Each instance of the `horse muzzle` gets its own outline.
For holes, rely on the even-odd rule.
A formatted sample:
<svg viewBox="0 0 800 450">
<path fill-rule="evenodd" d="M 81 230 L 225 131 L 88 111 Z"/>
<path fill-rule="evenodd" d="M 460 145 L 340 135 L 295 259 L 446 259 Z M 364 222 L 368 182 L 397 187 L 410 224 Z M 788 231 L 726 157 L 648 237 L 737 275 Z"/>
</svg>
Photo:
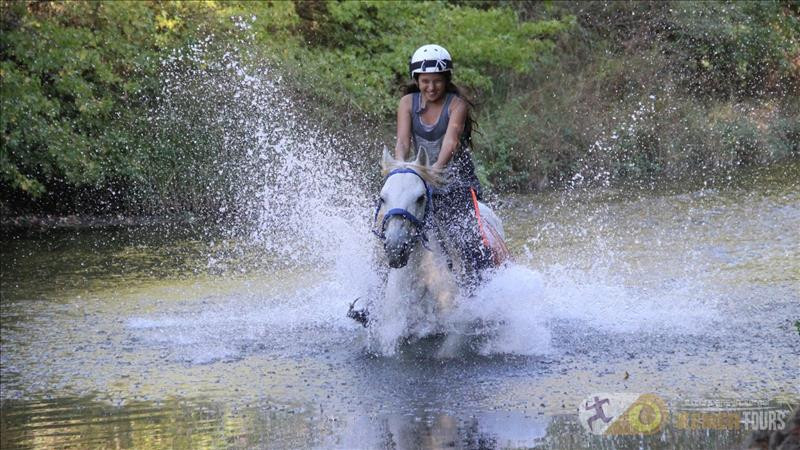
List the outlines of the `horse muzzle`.
<svg viewBox="0 0 800 450">
<path fill-rule="evenodd" d="M 411 241 L 407 240 L 404 240 L 396 243 L 388 242 L 384 243 L 384 248 L 390 268 L 396 269 L 404 267 L 407 265 L 413 246 Z"/>
<path fill-rule="evenodd" d="M 421 241 L 425 247 L 426 238 L 424 232 L 425 224 L 424 220 L 427 215 L 427 208 L 422 220 L 404 208 L 393 208 L 386 212 L 377 231 L 373 231 L 383 242 L 385 251 L 390 268 L 395 269 L 405 267 L 408 262 L 410 254 L 416 243 Z M 376 211 L 376 221 L 378 216 Z"/>
</svg>

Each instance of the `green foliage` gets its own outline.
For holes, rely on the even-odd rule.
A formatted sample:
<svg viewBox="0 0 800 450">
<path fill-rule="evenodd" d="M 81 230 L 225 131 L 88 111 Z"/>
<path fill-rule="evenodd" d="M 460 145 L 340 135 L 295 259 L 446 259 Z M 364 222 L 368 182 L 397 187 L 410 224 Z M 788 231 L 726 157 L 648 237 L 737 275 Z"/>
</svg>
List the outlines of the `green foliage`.
<svg viewBox="0 0 800 450">
<path fill-rule="evenodd" d="M 148 58 L 157 58 L 157 42 L 163 34 L 149 32 L 156 29 L 152 10 L 143 4 L 51 3 L 4 9 L 2 37 L 0 41 L 3 50 L 2 73 L 2 149 L 3 181 L 36 197 L 45 192 L 45 185 L 60 182 L 75 185 L 98 184 L 115 177 L 124 175 L 131 162 L 125 148 L 119 146 L 118 139 L 126 133 L 118 119 L 129 114 L 130 103 L 126 101 L 137 89 L 137 80 L 126 79 Z M 121 8 L 133 16 L 125 22 L 120 22 Z M 134 46 L 129 39 L 146 39 Z"/>
<path fill-rule="evenodd" d="M 60 206 L 82 189 L 101 190 L 133 197 L 167 208 L 212 211 L 208 189 L 231 196 L 233 179 L 218 169 L 223 130 L 196 108 L 203 102 L 185 106 L 190 120 L 154 123 L 146 118 L 162 101 L 164 60 L 212 37 L 220 52 L 242 50 L 243 61 L 258 65 L 269 59 L 279 68 L 319 123 L 339 125 L 345 112 L 391 128 L 401 87 L 408 82 L 407 57 L 420 45 L 434 42 L 446 46 L 455 56 L 455 81 L 478 102 L 476 148 L 480 177 L 498 189 L 538 189 L 580 178 L 604 180 L 685 175 L 800 156 L 800 10 L 790 2 L 520 2 L 506 0 L 402 2 L 398 1 L 194 2 L 45 2 L 0 0 L 0 108 L 0 194 L 4 200 L 48 199 Z M 225 102 L 226 90 L 204 93 L 206 102 Z M 185 69 L 187 74 L 203 73 L 205 61 Z M 230 165 L 237 155 L 227 155 Z"/>
<path fill-rule="evenodd" d="M 618 54 L 635 54 L 645 49 L 657 49 L 665 70 L 693 93 L 717 97 L 725 96 L 746 97 L 785 93 L 788 87 L 797 88 L 798 74 L 794 60 L 800 47 L 800 12 L 788 2 L 767 1 L 761 2 L 673 1 L 669 2 L 590 2 L 580 5 L 578 13 L 582 27 L 596 36 L 613 44 L 612 51 Z"/>
<path fill-rule="evenodd" d="M 670 18 L 674 21 L 665 32 L 668 43 L 664 46 L 668 50 L 681 53 L 681 58 L 675 68 L 684 71 L 686 81 L 693 90 L 714 95 L 731 95 L 739 97 L 765 94 L 771 91 L 783 91 L 787 84 L 780 81 L 783 77 L 792 77 L 791 57 L 796 56 L 800 43 L 800 17 L 777 2 L 677 2 Z"/>
<path fill-rule="evenodd" d="M 396 107 L 399 92 L 408 79 L 408 59 L 416 48 L 427 43 L 438 43 L 446 47 L 455 57 L 457 83 L 481 96 L 490 95 L 495 87 L 494 79 L 497 74 L 507 71 L 522 74 L 530 72 L 539 58 L 549 53 L 554 46 L 552 38 L 571 28 L 571 18 L 522 23 L 511 9 L 500 8 L 484 10 L 440 2 L 400 2 L 366 1 L 362 2 L 325 2 L 315 10 L 307 11 L 304 18 L 306 36 L 313 45 L 298 49 L 294 56 L 299 70 L 298 76 L 330 104 L 353 108 L 378 117 L 391 117 Z"/>
<path fill-rule="evenodd" d="M 483 131 L 478 148 L 488 177 L 499 188 L 525 190 L 568 181 L 577 176 L 584 181 L 683 176 L 797 157 L 798 100 L 800 89 L 800 32 L 797 10 L 785 3 L 767 2 L 576 2 L 543 4 L 513 3 L 521 15 L 537 20 L 575 15 L 578 26 L 560 39 L 552 57 L 542 61 L 533 75 L 508 79 L 509 88 L 483 114 Z"/>
<path fill-rule="evenodd" d="M 2 33 L 0 37 L 2 86 L 0 90 L 2 139 L 0 159 L 4 195 L 16 191 L 37 199 L 51 189 L 90 187 L 99 188 L 121 180 L 129 186 L 144 178 L 148 168 L 142 165 L 142 156 L 158 152 L 142 121 L 159 86 L 160 61 L 171 51 L 210 34 L 234 34 L 236 23 L 230 18 L 248 6 L 240 3 L 186 2 L 3 2 L 2 10 Z M 276 7 L 261 4 L 253 9 L 262 14 L 255 24 L 259 30 L 289 30 L 291 5 L 281 4 Z"/>
</svg>

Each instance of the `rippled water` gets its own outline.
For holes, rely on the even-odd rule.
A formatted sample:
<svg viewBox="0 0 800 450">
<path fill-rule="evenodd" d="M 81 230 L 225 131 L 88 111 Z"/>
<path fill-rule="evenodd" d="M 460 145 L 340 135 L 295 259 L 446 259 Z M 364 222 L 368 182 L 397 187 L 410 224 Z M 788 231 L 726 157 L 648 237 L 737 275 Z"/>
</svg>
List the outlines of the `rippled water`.
<svg viewBox="0 0 800 450">
<path fill-rule="evenodd" d="M 286 262 L 259 243 L 216 238 L 195 231 L 152 228 L 86 230 L 4 231 L 2 250 L 1 355 L 2 447 L 99 446 L 146 447 L 232 446 L 376 448 L 500 447 L 583 448 L 650 447 L 725 448 L 739 444 L 747 436 L 745 430 L 690 430 L 674 421 L 652 436 L 593 436 L 579 425 L 577 412 L 584 399 L 597 392 L 655 393 L 666 401 L 674 417 L 688 404 L 779 405 L 799 402 L 800 337 L 792 322 L 800 318 L 800 165 L 792 164 L 746 173 L 721 185 L 579 190 L 505 199 L 500 208 L 516 263 L 501 270 L 473 299 L 463 301 L 457 314 L 495 325 L 463 335 L 456 350 L 442 357 L 443 336 L 400 344 L 392 356 L 371 352 L 365 330 L 345 317 L 348 303 L 372 281 L 358 255 L 369 254 L 373 238 L 329 242 L 321 259 Z M 360 230 L 344 216 L 334 228 Z"/>
</svg>

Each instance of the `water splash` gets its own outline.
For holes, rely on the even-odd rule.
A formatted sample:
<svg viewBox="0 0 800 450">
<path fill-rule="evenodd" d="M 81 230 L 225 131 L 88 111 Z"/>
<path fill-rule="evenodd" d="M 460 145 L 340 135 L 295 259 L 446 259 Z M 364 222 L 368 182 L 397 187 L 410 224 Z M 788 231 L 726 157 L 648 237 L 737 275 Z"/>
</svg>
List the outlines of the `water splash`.
<svg viewBox="0 0 800 450">
<path fill-rule="evenodd" d="M 218 51 L 211 40 L 201 42 L 166 62 L 163 97 L 155 116 L 163 120 L 202 121 L 204 128 L 213 125 L 218 132 L 212 162 L 217 162 L 232 190 L 211 194 L 227 196 L 220 209 L 236 211 L 229 232 L 234 241 L 222 253 L 209 256 L 209 269 L 235 267 L 244 252 L 256 252 L 249 263 L 273 271 L 315 274 L 288 292 L 266 294 L 232 302 L 223 302 L 214 310 L 204 312 L 198 322 L 175 323 L 168 317 L 135 320 L 129 324 L 135 329 L 179 327 L 197 343 L 213 341 L 213 334 L 225 328 L 234 329 L 250 343 L 267 338 L 266 334 L 252 324 L 261 324 L 276 332 L 314 327 L 360 333 L 358 326 L 343 318 L 349 301 L 379 291 L 378 258 L 379 245 L 370 234 L 373 189 L 370 182 L 377 174 L 378 151 L 373 162 L 360 157 L 364 150 L 352 151 L 355 139 L 325 130 L 313 121 L 313 105 L 299 100 L 283 82 L 279 71 L 234 52 Z M 449 336 L 441 356 L 456 356 L 465 349 L 485 355 L 498 354 L 538 355 L 559 352 L 565 347 L 590 344 L 590 333 L 629 334 L 648 332 L 691 333 L 710 318 L 707 309 L 695 313 L 685 289 L 675 289 L 654 295 L 642 287 L 631 287 L 614 273 L 613 252 L 605 252 L 606 258 L 586 270 L 556 265 L 540 267 L 537 273 L 531 260 L 500 268 L 473 297 L 459 300 L 453 313 L 429 323 L 409 320 L 408 314 L 390 313 L 370 331 L 372 338 L 379 337 L 378 353 L 393 355 L 406 337 L 445 332 Z M 247 311 L 247 318 L 237 323 L 226 318 L 234 310 Z M 587 342 L 564 342 L 565 329 Z M 236 349 L 226 348 L 213 352 L 222 359 L 236 353 Z M 196 362 L 204 358 L 189 356 Z"/>
</svg>

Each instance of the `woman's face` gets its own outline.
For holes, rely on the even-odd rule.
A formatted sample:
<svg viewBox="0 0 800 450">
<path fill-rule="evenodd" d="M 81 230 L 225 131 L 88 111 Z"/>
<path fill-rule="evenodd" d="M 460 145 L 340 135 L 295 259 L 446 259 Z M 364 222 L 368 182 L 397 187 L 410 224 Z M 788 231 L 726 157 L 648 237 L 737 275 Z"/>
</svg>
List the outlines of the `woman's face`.
<svg viewBox="0 0 800 450">
<path fill-rule="evenodd" d="M 418 75 L 417 80 L 417 84 L 422 94 L 427 102 L 435 102 L 443 97 L 446 87 L 446 79 L 444 74 L 438 73 L 423 73 Z"/>
</svg>

